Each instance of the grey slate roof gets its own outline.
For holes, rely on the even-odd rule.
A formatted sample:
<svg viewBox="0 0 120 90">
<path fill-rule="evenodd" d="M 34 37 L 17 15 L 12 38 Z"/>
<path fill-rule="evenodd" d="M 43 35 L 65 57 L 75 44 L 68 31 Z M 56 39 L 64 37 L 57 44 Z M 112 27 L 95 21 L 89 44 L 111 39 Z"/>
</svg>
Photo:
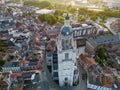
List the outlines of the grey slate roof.
<svg viewBox="0 0 120 90">
<path fill-rule="evenodd" d="M 5 67 L 12 67 L 12 62 L 7 62 L 2 66 Z"/>
<path fill-rule="evenodd" d="M 109 43 L 109 42 L 113 44 L 115 44 L 119 43 L 120 40 L 118 35 L 107 35 L 105 36 L 101 36 L 94 39 L 88 39 L 88 42 L 94 47 L 98 46 L 97 45 Z"/>
<path fill-rule="evenodd" d="M 99 44 L 101 44 L 109 42 L 113 43 L 118 42 L 119 42 L 119 36 L 117 35 L 113 36 L 111 35 L 107 35 L 109 36 L 104 36 L 96 38 L 95 41 Z"/>
</svg>

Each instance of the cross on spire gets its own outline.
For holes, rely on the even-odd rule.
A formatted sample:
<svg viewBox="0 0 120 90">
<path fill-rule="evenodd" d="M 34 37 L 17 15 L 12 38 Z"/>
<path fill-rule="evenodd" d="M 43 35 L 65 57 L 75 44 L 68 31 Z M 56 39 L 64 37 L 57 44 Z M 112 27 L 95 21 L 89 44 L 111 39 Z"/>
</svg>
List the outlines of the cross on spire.
<svg viewBox="0 0 120 90">
<path fill-rule="evenodd" d="M 69 20 L 69 17 L 70 19 L 68 12 L 66 16 L 65 15 L 65 20 Z"/>
</svg>

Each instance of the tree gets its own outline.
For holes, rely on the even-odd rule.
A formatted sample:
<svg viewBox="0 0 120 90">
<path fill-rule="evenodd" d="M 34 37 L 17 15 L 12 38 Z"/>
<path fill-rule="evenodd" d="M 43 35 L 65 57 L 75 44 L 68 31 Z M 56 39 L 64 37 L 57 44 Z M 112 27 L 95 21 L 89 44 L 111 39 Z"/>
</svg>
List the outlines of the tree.
<svg viewBox="0 0 120 90">
<path fill-rule="evenodd" d="M 112 60 L 108 59 L 107 58 L 106 63 L 107 65 L 113 68 L 114 66 L 114 62 Z"/>
<path fill-rule="evenodd" d="M 0 66 L 3 66 L 5 64 L 6 60 L 0 60 Z"/>
<path fill-rule="evenodd" d="M 7 51 L 7 49 L 2 47 L 0 48 L 0 52 L 6 53 Z"/>
<path fill-rule="evenodd" d="M 103 60 L 102 60 L 98 57 L 94 60 L 101 65 L 102 67 L 103 65 Z"/>
<path fill-rule="evenodd" d="M 12 59 L 15 57 L 12 55 L 9 56 L 11 60 Z"/>
<path fill-rule="evenodd" d="M 7 9 L 9 13 L 10 12 L 12 11 L 12 7 L 8 7 Z"/>
<path fill-rule="evenodd" d="M 55 11 L 54 15 L 59 16 L 63 16 L 64 13 L 68 13 L 67 12 L 66 10 L 58 10 L 60 9 L 56 10 Z"/>
<path fill-rule="evenodd" d="M 105 59 L 105 51 L 103 46 L 100 46 L 97 52 L 99 58 L 101 59 Z"/>
<path fill-rule="evenodd" d="M 92 15 L 91 17 L 90 15 L 90 19 L 94 21 L 98 20 L 97 19 L 97 16 L 96 15 Z"/>
<path fill-rule="evenodd" d="M 19 3 L 21 1 L 17 0 L 9 0 L 10 2 Z"/>
<path fill-rule="evenodd" d="M 49 14 L 47 14 L 46 17 L 47 17 L 46 20 L 50 25 L 52 25 L 56 24 L 57 20 L 56 16 Z"/>
<path fill-rule="evenodd" d="M 40 8 L 49 8 L 49 9 L 53 8 L 53 7 L 49 1 L 42 1 L 40 4 Z"/>
<path fill-rule="evenodd" d="M 0 41 L 0 47 L 8 47 L 8 43 L 3 43 L 5 42 Z"/>
<path fill-rule="evenodd" d="M 25 0 L 24 3 L 24 4 L 28 6 L 33 6 L 41 8 L 39 9 L 45 8 L 52 9 L 53 8 L 52 4 L 48 1 L 44 1 L 34 0 Z"/>
<path fill-rule="evenodd" d="M 64 24 L 64 18 L 62 17 L 58 17 L 58 21 L 57 24 Z"/>
<path fill-rule="evenodd" d="M 39 17 L 40 21 L 43 22 L 45 21 L 45 14 L 40 14 Z"/>
<path fill-rule="evenodd" d="M 41 22 L 45 22 L 45 21 L 51 25 L 52 25 L 56 24 L 57 20 L 57 17 L 55 15 L 47 14 L 41 14 L 40 13 L 39 18 Z"/>
<path fill-rule="evenodd" d="M 78 20 L 78 22 L 82 22 L 86 21 L 86 18 L 82 17 L 81 16 Z"/>
<path fill-rule="evenodd" d="M 89 11 L 85 8 L 79 8 L 78 11 L 78 13 L 82 15 L 86 15 L 88 12 Z"/>
</svg>

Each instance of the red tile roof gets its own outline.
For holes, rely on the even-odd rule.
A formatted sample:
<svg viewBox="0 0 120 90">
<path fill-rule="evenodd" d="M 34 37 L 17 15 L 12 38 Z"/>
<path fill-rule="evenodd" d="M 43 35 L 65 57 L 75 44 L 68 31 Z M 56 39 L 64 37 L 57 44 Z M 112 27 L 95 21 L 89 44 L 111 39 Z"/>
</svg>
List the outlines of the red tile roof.
<svg viewBox="0 0 120 90">
<path fill-rule="evenodd" d="M 19 77 L 23 75 L 20 73 L 13 73 L 9 75 L 11 76 L 9 77 L 14 78 Z"/>
<path fill-rule="evenodd" d="M 6 53 L 4 53 L 0 52 L 0 59 L 3 59 L 6 55 Z"/>
<path fill-rule="evenodd" d="M 86 55 L 81 54 L 80 57 L 80 59 L 83 63 L 85 65 L 88 67 L 92 66 L 93 65 L 97 65 L 97 64 L 94 60 L 89 57 L 89 55 L 85 54 Z"/>
<path fill-rule="evenodd" d="M 103 69 L 104 73 L 109 74 L 113 74 L 112 70 L 108 69 L 109 68 L 105 68 Z"/>
</svg>

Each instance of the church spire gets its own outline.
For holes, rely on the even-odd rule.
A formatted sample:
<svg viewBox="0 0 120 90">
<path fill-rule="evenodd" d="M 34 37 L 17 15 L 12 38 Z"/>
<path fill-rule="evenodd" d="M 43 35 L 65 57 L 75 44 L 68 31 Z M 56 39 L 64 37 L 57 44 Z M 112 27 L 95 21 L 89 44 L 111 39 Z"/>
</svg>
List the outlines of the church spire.
<svg viewBox="0 0 120 90">
<path fill-rule="evenodd" d="M 67 15 L 66 14 L 64 24 L 66 25 L 70 25 L 70 18 L 68 12 Z"/>
<path fill-rule="evenodd" d="M 65 20 L 69 20 L 69 17 L 70 19 L 68 12 L 65 18 Z"/>
</svg>

